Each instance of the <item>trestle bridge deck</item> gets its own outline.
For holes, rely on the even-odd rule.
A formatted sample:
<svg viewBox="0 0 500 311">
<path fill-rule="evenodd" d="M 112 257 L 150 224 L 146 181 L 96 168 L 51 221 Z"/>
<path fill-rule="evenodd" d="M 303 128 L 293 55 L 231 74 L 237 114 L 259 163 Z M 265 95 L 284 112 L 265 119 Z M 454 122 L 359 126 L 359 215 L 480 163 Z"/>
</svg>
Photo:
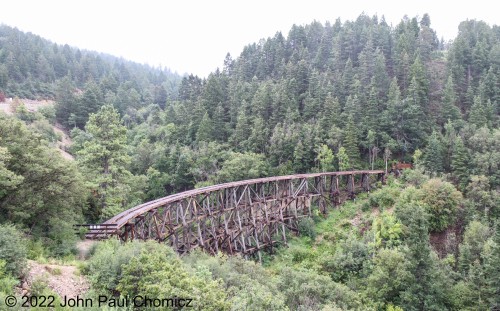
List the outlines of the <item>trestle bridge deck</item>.
<svg viewBox="0 0 500 311">
<path fill-rule="evenodd" d="M 370 190 L 374 182 L 384 180 L 384 170 L 359 170 L 278 176 L 225 183 L 182 192 L 142 204 L 125 211 L 98 225 L 83 225 L 89 227 L 86 237 L 90 239 L 104 239 L 114 236 L 124 241 L 135 239 L 147 240 L 154 239 L 168 244 L 181 254 L 198 247 L 212 254 L 222 251 L 231 254 L 239 253 L 250 255 L 264 249 L 271 250 L 276 243 L 286 243 L 286 231 L 298 232 L 299 219 L 311 216 L 313 207 L 317 207 L 321 213 L 326 214 L 329 206 L 339 205 L 346 200 L 354 197 L 357 192 Z"/>
</svg>

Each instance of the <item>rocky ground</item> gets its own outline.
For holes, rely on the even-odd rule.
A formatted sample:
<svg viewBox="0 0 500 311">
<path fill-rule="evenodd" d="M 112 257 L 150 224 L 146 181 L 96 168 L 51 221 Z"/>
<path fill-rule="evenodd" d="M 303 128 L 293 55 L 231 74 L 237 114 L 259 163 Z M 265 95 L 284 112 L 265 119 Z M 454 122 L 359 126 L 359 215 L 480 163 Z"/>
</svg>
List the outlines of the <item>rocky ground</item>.
<svg viewBox="0 0 500 311">
<path fill-rule="evenodd" d="M 89 290 L 89 283 L 78 271 L 77 267 L 69 265 L 43 264 L 33 261 L 29 261 L 29 272 L 22 285 L 23 294 L 29 294 L 33 284 L 33 282 L 39 279 L 45 283 L 49 288 L 62 297 L 73 298 L 77 296 L 81 296 Z"/>
</svg>

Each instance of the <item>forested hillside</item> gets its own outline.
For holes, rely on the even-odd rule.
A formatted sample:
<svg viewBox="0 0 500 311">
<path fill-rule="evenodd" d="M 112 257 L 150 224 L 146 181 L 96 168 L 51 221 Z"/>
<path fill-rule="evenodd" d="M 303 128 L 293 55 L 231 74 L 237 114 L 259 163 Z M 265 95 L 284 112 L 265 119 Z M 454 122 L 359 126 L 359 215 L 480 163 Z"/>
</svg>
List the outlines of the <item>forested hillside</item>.
<svg viewBox="0 0 500 311">
<path fill-rule="evenodd" d="M 104 102 L 116 104 L 121 107 L 138 106 L 154 103 L 164 107 L 167 100 L 175 99 L 181 77 L 171 72 L 167 69 L 159 69 L 135 63 L 106 54 L 82 50 L 65 45 L 58 45 L 31 33 L 25 33 L 5 25 L 0 25 L 0 90 L 6 96 L 12 98 L 16 97 L 34 99 L 56 99 L 60 102 L 65 102 L 66 109 L 58 109 L 58 117 L 64 125 L 71 126 L 69 119 L 78 126 L 83 127 L 87 120 L 89 113 L 95 113 Z M 78 100 L 82 103 L 69 102 Z"/>
<path fill-rule="evenodd" d="M 193 74 L 182 78 L 166 70 L 152 68 L 109 56 L 58 45 L 6 26 L 0 26 L 0 95 L 7 97 L 55 99 L 55 107 L 33 113 L 23 109 L 19 99 L 13 99 L 14 118 L 0 114 L 0 249 L 5 245 L 20 252 L 15 257 L 0 255 L 0 292 L 12 289 L 12 278 L 22 275 L 23 258 L 73 256 L 75 238 L 70 226 L 75 222 L 98 223 L 134 205 L 195 187 L 250 178 L 297 173 L 371 168 L 386 169 L 386 162 L 410 161 L 414 167 L 397 179 L 390 177 L 387 186 L 331 212 L 328 217 L 318 215 L 301 223 L 301 236 L 292 240 L 289 247 L 265 256 L 262 264 L 224 256 L 214 257 L 197 253 L 181 258 L 165 247 L 149 243 L 133 243 L 122 246 L 112 242 L 100 244 L 84 269 L 92 285 L 91 294 L 189 296 L 204 297 L 196 309 L 209 310 L 500 310 L 500 123 L 500 27 L 471 19 L 458 24 L 458 37 L 448 43 L 438 39 L 428 15 L 419 18 L 404 18 L 393 28 L 382 17 L 361 15 L 355 21 L 294 25 L 286 35 L 278 32 L 275 36 L 247 45 L 239 57 L 225 56 L 224 66 L 203 79 Z M 50 148 L 57 139 L 50 129 L 50 124 L 61 123 L 71 134 L 75 164 L 62 158 Z M 23 244 L 10 237 L 22 231 L 29 241 L 26 248 L 11 246 Z"/>
</svg>

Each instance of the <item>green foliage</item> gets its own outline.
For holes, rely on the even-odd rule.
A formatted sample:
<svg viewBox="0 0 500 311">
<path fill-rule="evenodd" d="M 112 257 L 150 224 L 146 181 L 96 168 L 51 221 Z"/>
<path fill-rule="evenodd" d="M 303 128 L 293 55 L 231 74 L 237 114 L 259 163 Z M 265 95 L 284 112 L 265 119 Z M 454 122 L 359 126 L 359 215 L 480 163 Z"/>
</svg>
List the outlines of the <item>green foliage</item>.
<svg viewBox="0 0 500 311">
<path fill-rule="evenodd" d="M 424 156 L 423 160 L 425 166 L 430 172 L 439 173 L 443 171 L 443 151 L 441 142 L 437 133 L 433 132 L 429 139 L 429 143 L 424 152 Z"/>
<path fill-rule="evenodd" d="M 8 274 L 6 270 L 6 262 L 4 259 L 0 259 L 0 292 L 4 295 L 8 294 L 12 294 L 13 290 L 13 288 L 17 283 L 18 285 L 18 280 L 17 280 Z"/>
<path fill-rule="evenodd" d="M 443 181 L 439 179 L 431 179 L 422 185 L 422 200 L 430 216 L 429 221 L 429 229 L 432 231 L 441 232 L 456 221 L 458 211 L 461 207 L 462 201 L 462 195 L 451 183 Z"/>
<path fill-rule="evenodd" d="M 429 176 L 425 174 L 423 170 L 421 168 L 417 167 L 417 168 L 410 170 L 404 170 L 402 175 L 401 178 L 406 184 L 418 187 L 420 186 L 429 180 Z"/>
<path fill-rule="evenodd" d="M 111 240 L 99 243 L 94 254 L 90 259 L 83 272 L 87 274 L 93 290 L 98 295 L 107 295 L 116 293 L 118 284 L 123 276 L 123 265 L 127 264 L 132 258 L 138 256 L 141 252 L 143 248 L 151 249 L 159 245 L 152 242 L 147 243 L 135 242 L 131 242 L 123 244 L 116 240 Z M 172 251 L 170 256 L 174 257 L 175 256 Z"/>
<path fill-rule="evenodd" d="M 193 304 L 194 310 L 229 310 L 229 305 L 227 301 L 225 292 L 220 283 L 211 279 L 210 272 L 199 267 L 194 275 L 190 275 L 179 258 L 172 256 L 172 252 L 164 246 L 144 249 L 136 256 L 122 266 L 121 278 L 116 289 L 124 296 L 133 297 L 139 295 L 153 297 L 170 297 L 189 298 L 193 299 Z"/>
<path fill-rule="evenodd" d="M 470 136 L 469 143 L 472 148 L 472 153 L 471 157 L 472 161 L 473 171 L 475 175 L 483 175 L 489 177 L 491 186 L 496 186 L 500 185 L 500 129 L 490 130 L 484 127 L 477 130 L 471 138 Z"/>
<path fill-rule="evenodd" d="M 334 171 L 334 155 L 332 150 L 328 148 L 328 146 L 324 144 L 322 144 L 319 148 L 318 154 L 316 159 L 318 162 L 320 171 L 323 172 L 327 172 Z"/>
<path fill-rule="evenodd" d="M 500 214 L 500 209 L 498 203 L 500 199 L 500 195 L 498 190 L 491 190 L 490 183 L 487 177 L 483 175 L 477 176 L 474 175 L 470 177 L 471 180 L 466 189 L 467 198 L 474 208 L 481 213 L 481 215 L 488 219 L 497 218 Z"/>
<path fill-rule="evenodd" d="M 350 168 L 360 168 L 360 159 L 358 135 L 358 129 L 355 124 L 352 115 L 350 115 L 347 121 L 346 127 L 345 131 L 344 142 L 345 151 L 349 160 Z M 343 165 L 346 165 L 345 161 L 343 161 Z"/>
<path fill-rule="evenodd" d="M 452 174 L 456 177 L 458 181 L 459 189 L 464 190 L 467 184 L 470 177 L 469 171 L 470 159 L 468 152 L 464 145 L 463 141 L 459 135 L 454 142 L 454 149 L 452 155 L 451 164 Z"/>
<path fill-rule="evenodd" d="M 128 193 L 131 189 L 131 174 L 127 169 L 130 159 L 126 152 L 126 128 L 122 125 L 118 111 L 111 106 L 105 105 L 96 114 L 92 114 L 86 126 L 86 131 L 89 135 L 90 139 L 84 142 L 83 147 L 78 153 L 78 161 L 92 182 L 90 186 L 96 194 L 97 204 L 100 209 L 101 219 L 107 219 L 122 211 L 130 199 Z"/>
<path fill-rule="evenodd" d="M 387 249 L 383 248 L 377 252 L 373 260 L 373 268 L 371 273 L 367 279 L 367 287 L 366 289 L 367 295 L 375 301 L 388 308 L 393 304 L 400 305 L 401 301 L 400 295 L 406 288 L 411 276 L 409 263 L 405 260 L 405 253 L 396 248 L 394 249 Z"/>
<path fill-rule="evenodd" d="M 38 238 L 42 238 L 48 244 L 58 244 L 56 235 L 61 235 L 61 223 L 65 223 L 66 237 L 73 233 L 71 225 L 81 219 L 82 215 L 84 194 L 85 190 L 81 175 L 78 171 L 75 164 L 63 159 L 58 152 L 47 147 L 37 134 L 33 133 L 20 121 L 0 115 L 0 132 L 2 136 L 0 143 L 0 155 L 4 150 L 3 163 L 4 168 L 11 172 L 6 174 L 8 182 L 0 181 L 7 185 L 7 192 L 0 190 L 0 223 L 11 222 L 22 228 L 30 228 L 31 234 Z M 58 254 L 66 254 L 70 252 L 70 248 L 59 249 Z"/>
<path fill-rule="evenodd" d="M 401 190 L 396 187 L 387 186 L 377 190 L 370 194 L 368 199 L 371 206 L 383 210 L 390 208 L 394 205 L 398 198 L 400 194 Z"/>
<path fill-rule="evenodd" d="M 27 263 L 26 260 L 27 253 L 25 240 L 22 237 L 22 233 L 13 226 L 8 224 L 6 225 L 0 225 L 0 260 L 3 261 L 3 270 L 7 275 L 11 275 L 17 277 L 21 276 L 25 271 Z"/>
<path fill-rule="evenodd" d="M 262 177 L 266 175 L 268 170 L 268 166 L 263 155 L 252 153 L 233 153 L 228 156 L 228 160 L 224 162 L 221 169 L 217 173 L 216 179 L 218 183 L 240 180 L 256 178 Z"/>
<path fill-rule="evenodd" d="M 344 171 L 348 170 L 351 166 L 350 165 L 349 158 L 344 147 L 340 147 L 338 153 L 337 152 L 337 157 L 339 164 L 339 169 L 340 171 Z"/>
<path fill-rule="evenodd" d="M 404 226 L 406 249 L 404 253 L 408 266 L 408 271 L 410 276 L 406 284 L 403 285 L 404 290 L 400 293 L 401 303 L 401 307 L 405 310 L 420 310 L 424 309 L 437 310 L 441 310 L 446 308 L 447 300 L 446 283 L 449 281 L 442 272 L 433 255 L 429 244 L 428 223 L 428 216 L 425 211 L 424 207 L 415 202 L 404 203 L 400 201 L 396 206 L 396 215 Z"/>
<path fill-rule="evenodd" d="M 485 225 L 478 221 L 472 221 L 467 227 L 464 234 L 463 241 L 460 245 L 459 250 L 459 260 L 458 262 L 460 271 L 464 274 L 467 274 L 471 266 L 477 261 L 482 261 L 481 254 L 485 245 L 485 243 L 491 235 L 491 231 L 488 226 Z"/>
<path fill-rule="evenodd" d="M 338 244 L 333 256 L 329 257 L 329 259 L 327 271 L 330 273 L 333 280 L 339 282 L 344 282 L 351 278 L 360 274 L 366 261 L 368 260 L 370 252 L 369 246 L 363 241 L 358 239 L 352 235 L 349 235 L 347 239 Z"/>
<path fill-rule="evenodd" d="M 343 309 L 355 309 L 361 307 L 361 299 L 356 293 L 350 290 L 347 286 L 334 282 L 326 276 L 320 275 L 308 270 L 300 269 L 283 268 L 280 272 L 280 279 L 278 283 L 278 289 L 284 294 L 286 305 L 292 310 L 320 310 L 324 307 L 329 306 L 333 307 L 337 306 Z"/>
<path fill-rule="evenodd" d="M 396 246 L 400 243 L 400 238 L 402 235 L 402 229 L 401 224 L 397 221 L 396 217 L 391 214 L 384 212 L 379 217 L 375 218 L 373 222 L 372 229 L 374 231 L 375 245 L 377 248 L 384 247 L 390 248 Z"/>
<path fill-rule="evenodd" d="M 316 237 L 315 224 L 313 219 L 309 217 L 304 218 L 300 219 L 298 226 L 299 233 L 304 236 L 308 237 L 314 240 Z"/>
<path fill-rule="evenodd" d="M 486 248 L 484 252 L 484 268 L 485 282 L 487 287 L 486 291 L 488 299 L 489 307 L 493 310 L 500 308 L 500 221 L 496 221 L 495 232 L 492 238 L 492 242 L 489 248 Z"/>
<path fill-rule="evenodd" d="M 211 275 L 213 279 L 222 281 L 232 310 L 289 310 L 285 304 L 284 295 L 279 291 L 278 286 L 279 276 L 275 275 L 258 263 L 234 256 L 229 257 L 224 255 L 210 256 L 205 253 L 195 251 L 187 256 L 183 257 L 183 261 L 194 271 L 201 271 L 208 269 L 204 274 Z"/>
</svg>

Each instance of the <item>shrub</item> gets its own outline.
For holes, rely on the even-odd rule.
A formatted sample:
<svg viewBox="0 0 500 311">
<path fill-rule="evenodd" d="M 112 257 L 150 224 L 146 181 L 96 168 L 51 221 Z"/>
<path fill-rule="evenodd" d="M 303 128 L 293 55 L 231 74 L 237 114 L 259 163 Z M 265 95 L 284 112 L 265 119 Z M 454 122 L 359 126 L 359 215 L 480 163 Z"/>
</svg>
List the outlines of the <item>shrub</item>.
<svg viewBox="0 0 500 311">
<path fill-rule="evenodd" d="M 299 233 L 304 236 L 308 237 L 314 240 L 316 236 L 315 224 L 312 218 L 307 217 L 299 220 L 298 227 Z"/>
<path fill-rule="evenodd" d="M 11 294 L 13 287 L 19 282 L 14 278 L 6 273 L 5 269 L 6 265 L 6 261 L 1 259 L 0 260 L 0 293 L 7 294 Z"/>
<path fill-rule="evenodd" d="M 0 260 L 5 260 L 5 271 L 6 273 L 16 277 L 20 277 L 23 273 L 26 267 L 26 258 L 27 254 L 26 245 L 21 232 L 16 229 L 13 225 L 5 224 L 0 226 Z"/>
<path fill-rule="evenodd" d="M 199 267 L 194 275 L 189 273 L 183 263 L 177 256 L 173 256 L 171 249 L 163 245 L 147 244 L 146 244 L 139 256 L 130 259 L 130 261 L 122 266 L 122 277 L 118 284 L 117 288 L 122 296 L 128 296 L 169 297 L 190 298 L 194 299 L 193 304 L 193 310 L 229 310 L 226 295 L 219 281 L 212 280 L 210 272 L 205 267 Z"/>
<path fill-rule="evenodd" d="M 384 187 L 370 194 L 369 199 L 370 205 L 373 207 L 377 207 L 383 209 L 392 207 L 395 203 L 401 191 L 398 187 Z"/>
<path fill-rule="evenodd" d="M 437 179 L 431 179 L 422 185 L 422 189 L 423 193 L 422 200 L 426 205 L 426 211 L 430 214 L 429 223 L 429 230 L 437 232 L 442 232 L 456 221 L 457 212 L 462 202 L 462 195 L 451 183 Z"/>
<path fill-rule="evenodd" d="M 142 243 L 135 241 L 123 244 L 116 240 L 109 240 L 107 241 L 98 243 L 93 257 L 89 260 L 88 265 L 84 268 L 82 272 L 87 275 L 94 291 L 100 295 L 108 295 L 111 293 L 116 293 L 116 288 L 122 276 L 122 265 L 126 264 L 134 257 L 140 254 L 141 250 L 147 245 L 151 243 Z"/>
<path fill-rule="evenodd" d="M 227 256 L 223 255 L 215 256 L 211 256 L 200 251 L 195 251 L 183 257 L 183 261 L 190 267 L 197 267 L 196 272 L 199 275 L 201 270 L 206 274 L 210 274 L 213 279 L 219 279 L 223 281 L 232 310 L 288 310 L 285 305 L 283 294 L 277 288 L 277 277 L 267 270 L 261 265 L 252 261 L 246 260 L 237 256 Z"/>
<path fill-rule="evenodd" d="M 320 310 L 328 305 L 339 306 L 342 310 L 359 309 L 361 305 L 361 300 L 358 294 L 351 290 L 345 285 L 333 282 L 328 276 L 317 274 L 315 271 L 303 269 L 293 269 L 288 267 L 281 270 L 278 285 L 280 292 L 284 294 L 286 303 L 290 310 Z"/>
</svg>

